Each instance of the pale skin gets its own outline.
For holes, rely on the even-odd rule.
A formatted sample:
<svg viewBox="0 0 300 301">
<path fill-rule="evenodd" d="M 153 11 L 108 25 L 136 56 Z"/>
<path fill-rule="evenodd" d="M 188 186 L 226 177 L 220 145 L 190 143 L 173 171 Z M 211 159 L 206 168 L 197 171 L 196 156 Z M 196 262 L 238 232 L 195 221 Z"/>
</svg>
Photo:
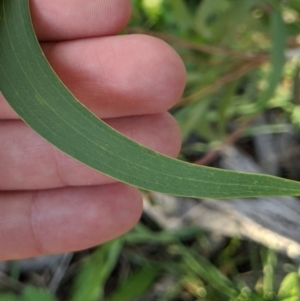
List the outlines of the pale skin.
<svg viewBox="0 0 300 301">
<path fill-rule="evenodd" d="M 93 111 L 96 115 L 127 136 L 155 150 L 173 157 L 177 156 L 181 143 L 179 127 L 167 111 L 179 100 L 185 86 L 185 69 L 178 55 L 165 43 L 152 37 L 141 35 L 117 35 L 126 25 L 130 17 L 130 0 L 30 0 L 34 27 L 46 56 L 57 74 L 78 99 Z M 100 244 L 119 236 L 131 229 L 139 219 L 142 211 L 141 194 L 137 189 L 117 182 L 88 168 L 70 158 L 47 143 L 24 124 L 10 107 L 4 98 L 0 94 L 0 260 L 19 259 L 35 256 L 80 250 Z"/>
</svg>

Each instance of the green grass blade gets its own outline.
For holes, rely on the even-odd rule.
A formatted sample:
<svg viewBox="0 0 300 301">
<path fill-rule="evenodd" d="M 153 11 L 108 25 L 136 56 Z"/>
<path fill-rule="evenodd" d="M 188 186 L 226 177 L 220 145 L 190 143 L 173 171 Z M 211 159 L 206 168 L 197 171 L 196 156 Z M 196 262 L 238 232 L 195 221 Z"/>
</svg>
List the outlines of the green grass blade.
<svg viewBox="0 0 300 301">
<path fill-rule="evenodd" d="M 299 301 L 300 299 L 300 278 L 298 272 L 292 272 L 285 276 L 285 277 L 282 281 L 279 289 L 277 299 L 278 297 L 278 301 Z"/>
<path fill-rule="evenodd" d="M 16 300 L 23 301 L 42 301 L 40 300 L 47 301 L 57 301 L 57 299 L 48 292 L 34 287 L 32 286 L 27 286 L 24 291 L 21 299 L 19 298 Z"/>
<path fill-rule="evenodd" d="M 23 292 L 22 295 L 15 295 L 10 293 L 6 294 L 0 295 L 0 301 L 42 301 L 40 300 L 47 301 L 59 301 L 47 291 L 36 288 L 32 286 L 26 286 L 26 287 Z"/>
<path fill-rule="evenodd" d="M 257 111 L 261 111 L 272 97 L 275 93 L 276 89 L 281 81 L 284 67 L 285 63 L 285 52 L 287 35 L 286 30 L 286 26 L 282 18 L 281 12 L 274 9 L 270 16 L 270 30 L 272 46 L 270 56 L 271 72 L 269 76 L 267 89 L 265 90 L 257 101 Z"/>
<path fill-rule="evenodd" d="M 28 0 L 0 0 L 0 90 L 6 99 L 23 120 L 38 133 L 48 141 L 64 152 L 94 169 L 126 183 L 148 190 L 152 190 L 175 195 L 195 197 L 218 198 L 248 197 L 268 195 L 300 195 L 300 183 L 269 176 L 238 173 L 210 168 L 197 166 L 166 157 L 148 149 L 132 141 L 111 128 L 86 109 L 66 88 L 61 82 L 50 67 L 41 50 L 32 27 L 28 6 Z"/>
<path fill-rule="evenodd" d="M 106 282 L 108 278 L 111 274 L 117 263 L 122 247 L 121 241 L 117 239 L 103 245 L 96 250 L 81 266 L 75 279 L 74 286 L 72 292 L 72 296 L 69 301 L 94 301 L 103 300 L 104 296 L 104 290 Z"/>
<path fill-rule="evenodd" d="M 231 281 L 224 275 L 214 266 L 205 258 L 182 245 L 178 245 L 178 251 L 182 256 L 185 264 L 187 268 L 196 273 L 200 278 L 204 280 L 212 287 L 223 294 L 230 298 L 235 298 L 238 294 L 238 292 Z"/>
<path fill-rule="evenodd" d="M 153 283 L 158 274 L 158 270 L 150 267 L 143 267 L 131 275 L 129 277 L 112 295 L 108 297 L 105 301 L 130 301 L 134 300 L 138 297 L 145 293 Z"/>
</svg>

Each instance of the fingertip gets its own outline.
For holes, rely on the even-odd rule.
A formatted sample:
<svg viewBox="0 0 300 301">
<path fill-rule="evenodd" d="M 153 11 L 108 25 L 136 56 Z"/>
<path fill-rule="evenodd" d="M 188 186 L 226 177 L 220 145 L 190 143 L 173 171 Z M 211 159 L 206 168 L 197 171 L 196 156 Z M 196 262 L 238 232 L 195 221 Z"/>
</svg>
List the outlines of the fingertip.
<svg viewBox="0 0 300 301">
<path fill-rule="evenodd" d="M 9 260 L 25 258 L 42 255 L 53 254 L 76 251 L 89 248 L 115 238 L 130 230 L 139 220 L 142 210 L 142 200 L 141 195 L 137 189 L 120 183 L 108 185 L 85 187 L 64 188 L 34 192 L 8 192 L 0 194 L 0 223 L 1 227 L 0 236 L 0 260 Z"/>
<path fill-rule="evenodd" d="M 154 83 L 156 79 L 157 86 L 155 89 L 157 104 L 162 104 L 161 111 L 169 110 L 171 108 L 176 104 L 181 97 L 185 88 L 186 80 L 186 70 L 183 61 L 179 55 L 171 46 L 161 39 L 149 36 L 140 36 L 141 39 L 148 40 L 149 45 L 148 49 L 149 53 L 149 57 L 148 61 L 149 67 L 149 77 L 152 78 Z M 144 53 L 142 49 L 140 53 Z"/>
<path fill-rule="evenodd" d="M 172 47 L 162 40 L 148 35 L 133 34 L 117 38 L 120 40 L 115 39 L 114 44 L 115 53 L 119 54 L 119 64 L 124 70 L 120 75 L 115 77 L 119 82 L 119 87 L 129 87 L 133 91 L 124 90 L 129 94 L 136 95 L 135 98 L 140 100 L 140 102 L 131 102 L 135 106 L 135 110 L 141 114 L 154 114 L 163 112 L 170 109 L 178 102 L 182 95 L 185 87 L 186 79 L 186 71 L 184 63 L 176 51 Z M 130 102 L 127 107 L 130 108 Z M 116 71 L 113 71 L 116 76 Z"/>
<path fill-rule="evenodd" d="M 116 183 L 102 186 L 98 186 L 75 188 L 65 188 L 61 190 L 55 190 L 42 200 L 38 205 L 36 213 L 38 220 L 31 223 L 36 229 L 35 235 L 38 239 L 39 243 L 42 247 L 43 254 L 53 254 L 57 253 L 75 251 L 92 247 L 113 239 L 129 231 L 138 221 L 142 212 L 142 200 L 141 195 L 137 189 L 121 183 Z M 60 230 L 55 232 L 55 228 Z"/>
<path fill-rule="evenodd" d="M 52 41 L 76 39 L 92 37 L 115 34 L 124 28 L 130 18 L 131 12 L 131 5 L 130 0 L 66 0 L 62 1 L 54 0 L 50 1 L 44 0 L 30 0 L 30 6 L 31 14 L 34 27 L 39 40 L 44 41 Z"/>
<path fill-rule="evenodd" d="M 167 130 L 163 133 L 162 137 L 162 141 L 170 141 L 170 143 L 167 143 L 165 152 L 168 156 L 176 158 L 179 154 L 181 149 L 182 143 L 182 137 L 180 128 L 178 123 L 174 117 L 170 114 L 166 113 L 162 115 L 164 115 L 166 127 Z"/>
</svg>

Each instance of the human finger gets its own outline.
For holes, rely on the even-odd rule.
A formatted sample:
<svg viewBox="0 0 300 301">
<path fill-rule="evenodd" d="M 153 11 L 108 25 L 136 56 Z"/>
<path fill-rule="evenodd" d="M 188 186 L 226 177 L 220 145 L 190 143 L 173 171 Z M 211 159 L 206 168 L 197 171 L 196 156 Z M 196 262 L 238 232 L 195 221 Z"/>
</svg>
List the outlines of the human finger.
<svg viewBox="0 0 300 301">
<path fill-rule="evenodd" d="M 96 185 L 115 182 L 117 181 L 91 169 L 61 152 L 40 137 L 21 121 L 2 121 L 0 124 L 0 160 L 1 164 L 0 173 L 0 190 L 28 190 L 45 189 L 66 186 L 73 186 Z M 106 121 L 112 126 L 127 136 L 155 150 L 170 156 L 177 156 L 180 149 L 181 139 L 178 125 L 168 113 L 163 114 L 120 118 Z"/>
<path fill-rule="evenodd" d="M 101 186 L 65 188 L 32 192 L 0 192 L 0 260 L 8 260 L 73 251 L 88 248 L 112 239 L 126 232 L 135 225 L 141 214 L 142 208 L 141 195 L 137 189 L 119 183 Z"/>
<path fill-rule="evenodd" d="M 127 23 L 130 17 L 131 11 L 130 0 L 65 0 L 61 1 L 57 0 L 31 0 L 30 5 L 33 23 L 37 35 L 39 40 L 48 41 L 74 39 L 78 39 L 98 36 L 111 35 L 120 31 Z"/>
<path fill-rule="evenodd" d="M 101 118 L 112 118 L 124 116 L 160 113 L 169 109 L 178 101 L 182 94 L 185 84 L 185 68 L 179 56 L 171 47 L 161 40 L 152 37 L 141 35 L 122 36 L 55 43 L 43 43 L 43 49 L 50 63 L 60 78 L 79 100 Z M 4 99 L 0 97 L 0 118 L 5 119 L 18 118 Z"/>
</svg>

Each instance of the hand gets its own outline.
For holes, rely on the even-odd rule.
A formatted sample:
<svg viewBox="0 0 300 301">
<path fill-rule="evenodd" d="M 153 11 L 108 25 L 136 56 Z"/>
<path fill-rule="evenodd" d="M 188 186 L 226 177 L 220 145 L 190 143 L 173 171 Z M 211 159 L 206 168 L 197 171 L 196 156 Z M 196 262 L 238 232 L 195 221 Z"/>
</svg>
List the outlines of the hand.
<svg viewBox="0 0 300 301">
<path fill-rule="evenodd" d="M 148 36 L 138 35 L 116 35 L 126 24 L 130 16 L 130 0 L 31 0 L 31 7 L 34 26 L 44 52 L 50 63 L 61 79 L 80 101 L 106 122 L 129 137 L 151 148 L 170 156 L 176 156 L 180 148 L 180 135 L 178 126 L 172 117 L 166 112 L 181 96 L 185 81 L 185 70 L 180 58 L 170 47 L 160 40 Z M 139 219 L 142 209 L 141 195 L 137 189 L 115 181 L 94 171 L 72 159 L 47 143 L 23 123 L 0 94 L 0 260 L 16 259 L 40 255 L 66 252 L 87 248 L 117 237 L 132 228 Z"/>
</svg>

